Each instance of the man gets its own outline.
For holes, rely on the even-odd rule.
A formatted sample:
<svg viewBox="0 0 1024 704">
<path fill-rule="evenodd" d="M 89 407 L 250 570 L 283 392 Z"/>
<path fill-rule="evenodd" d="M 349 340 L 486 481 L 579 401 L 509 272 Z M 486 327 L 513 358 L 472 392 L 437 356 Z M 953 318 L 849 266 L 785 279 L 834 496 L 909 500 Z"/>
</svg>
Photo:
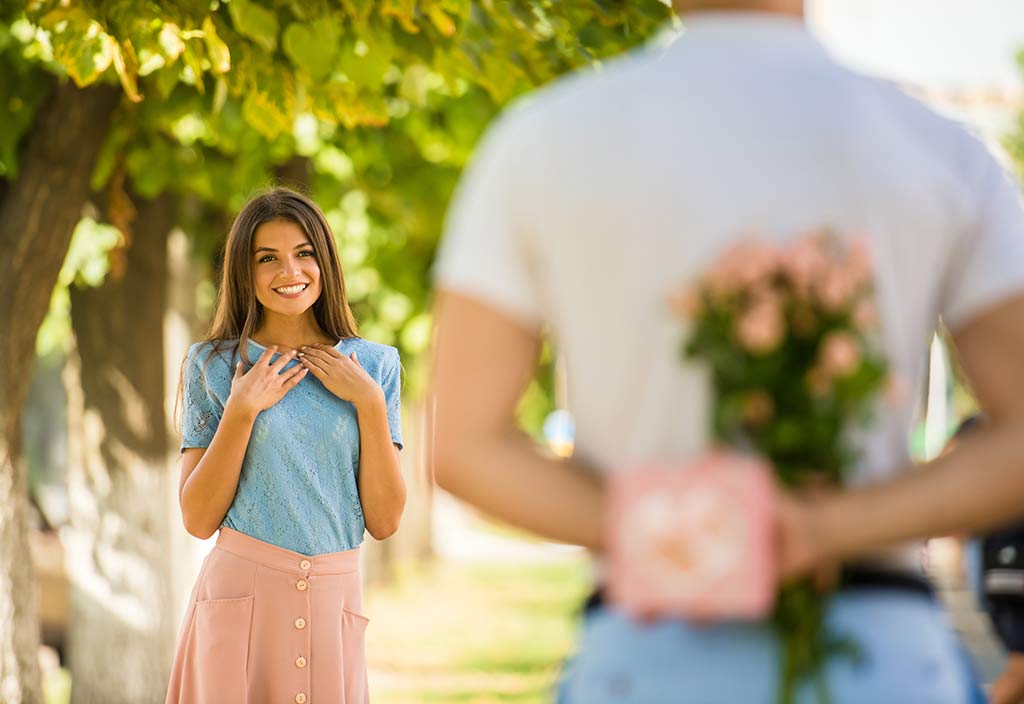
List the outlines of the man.
<svg viewBox="0 0 1024 704">
<path fill-rule="evenodd" d="M 439 294 L 435 378 L 434 468 L 439 484 L 472 504 L 548 538 L 585 545 L 600 558 L 606 529 L 602 477 L 645 460 L 686 458 L 706 449 L 709 391 L 703 371 L 678 359 L 684 331 L 665 306 L 667 296 L 694 281 L 718 254 L 737 239 L 753 235 L 778 242 L 821 227 L 867 238 L 872 245 L 883 348 L 894 376 L 918 380 L 923 352 L 940 314 L 954 334 L 959 354 L 992 424 L 924 472 L 910 472 L 905 443 L 911 418 L 910 395 L 882 409 L 858 444 L 862 460 L 850 489 L 812 499 L 781 497 L 779 574 L 789 580 L 830 562 L 852 560 L 900 575 L 842 588 L 828 609 L 829 628 L 858 641 L 866 660 L 831 660 L 826 674 L 836 702 L 962 702 L 971 688 L 960 654 L 927 587 L 915 581 L 917 550 L 906 541 L 949 532 L 983 530 L 1017 516 L 1024 506 L 1024 433 L 1024 218 L 1016 188 L 975 138 L 885 83 L 860 76 L 835 63 L 809 33 L 797 0 L 678 2 L 686 32 L 668 49 L 640 51 L 605 68 L 560 81 L 502 119 L 487 134 L 455 198 L 436 272 Z M 765 624 L 724 624 L 706 629 L 665 619 L 638 625 L 616 609 L 599 603 L 586 617 L 579 653 L 561 688 L 567 702 L 768 702 L 778 687 L 778 645 Z M 533 373 L 542 334 L 551 334 L 566 359 L 569 407 L 576 423 L 576 455 L 568 460 L 550 458 L 514 428 L 516 403 Z M 797 699 L 813 697 L 809 682 Z"/>
</svg>

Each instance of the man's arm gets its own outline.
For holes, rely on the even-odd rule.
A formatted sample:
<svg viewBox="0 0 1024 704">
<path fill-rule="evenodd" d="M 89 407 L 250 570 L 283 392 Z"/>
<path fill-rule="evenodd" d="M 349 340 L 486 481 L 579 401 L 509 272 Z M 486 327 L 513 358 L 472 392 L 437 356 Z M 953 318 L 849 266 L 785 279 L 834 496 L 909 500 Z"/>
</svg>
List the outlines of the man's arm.
<svg viewBox="0 0 1024 704">
<path fill-rule="evenodd" d="M 439 294 L 432 394 L 433 405 L 432 460 L 436 483 L 456 496 L 513 525 L 551 539 L 600 550 L 603 542 L 603 488 L 597 474 L 577 461 L 556 458 L 540 449 L 516 427 L 515 413 L 519 401 L 536 368 L 541 340 L 540 333 L 482 302 L 458 293 L 443 291 Z"/>
</svg>

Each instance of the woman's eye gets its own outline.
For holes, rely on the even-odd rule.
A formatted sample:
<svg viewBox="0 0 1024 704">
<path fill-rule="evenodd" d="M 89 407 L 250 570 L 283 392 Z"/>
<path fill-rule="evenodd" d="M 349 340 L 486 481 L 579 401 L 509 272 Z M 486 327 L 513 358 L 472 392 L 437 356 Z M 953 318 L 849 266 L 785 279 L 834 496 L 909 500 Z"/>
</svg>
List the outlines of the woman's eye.
<svg viewBox="0 0 1024 704">
<path fill-rule="evenodd" d="M 311 250 L 304 250 L 299 253 L 300 255 L 315 256 L 315 253 Z"/>
<path fill-rule="evenodd" d="M 257 262 L 262 263 L 267 262 L 273 259 L 273 255 L 264 255 L 266 256 L 260 258 Z"/>
</svg>

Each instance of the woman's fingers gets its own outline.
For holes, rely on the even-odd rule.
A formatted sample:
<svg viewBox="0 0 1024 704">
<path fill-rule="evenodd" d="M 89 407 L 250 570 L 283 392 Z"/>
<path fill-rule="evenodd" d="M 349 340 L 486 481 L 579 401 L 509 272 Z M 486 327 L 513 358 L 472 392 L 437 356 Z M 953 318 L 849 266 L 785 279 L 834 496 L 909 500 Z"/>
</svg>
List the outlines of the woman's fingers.
<svg viewBox="0 0 1024 704">
<path fill-rule="evenodd" d="M 288 352 L 284 353 L 269 367 L 275 374 L 279 374 L 283 371 L 284 367 L 294 359 L 296 354 L 293 350 Z"/>
<path fill-rule="evenodd" d="M 326 361 L 309 355 L 306 355 L 300 358 L 300 362 L 316 374 L 326 373 L 327 371 Z"/>
<path fill-rule="evenodd" d="M 282 385 L 286 391 L 287 391 L 294 387 L 305 377 L 309 370 L 301 365 L 297 365 L 283 374 L 284 380 Z"/>
<path fill-rule="evenodd" d="M 313 347 L 336 359 L 344 358 L 344 355 L 334 347 L 319 343 L 317 343 Z"/>
<path fill-rule="evenodd" d="M 334 360 L 335 358 L 325 351 L 315 346 L 304 348 L 303 353 L 306 358 L 314 358 L 321 361 L 323 363 L 327 363 Z"/>
<path fill-rule="evenodd" d="M 269 366 L 270 360 L 275 352 L 277 351 L 277 345 L 272 345 L 267 347 L 257 360 L 257 364 L 261 363 L 265 364 Z"/>
</svg>

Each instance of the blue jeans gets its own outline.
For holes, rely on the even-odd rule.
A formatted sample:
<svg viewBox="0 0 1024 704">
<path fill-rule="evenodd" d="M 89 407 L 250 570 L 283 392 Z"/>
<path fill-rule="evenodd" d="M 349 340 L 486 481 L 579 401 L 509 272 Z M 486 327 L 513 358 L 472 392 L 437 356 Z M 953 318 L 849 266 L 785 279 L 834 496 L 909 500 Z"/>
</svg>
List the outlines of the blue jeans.
<svg viewBox="0 0 1024 704">
<path fill-rule="evenodd" d="M 662 621 L 649 625 L 639 624 L 615 609 L 600 607 L 591 611 L 584 621 L 578 654 L 567 664 L 559 687 L 558 704 L 775 704 L 780 646 L 769 625 L 758 623 L 725 623 L 703 628 L 679 621 Z M 849 637 L 857 643 L 862 655 L 860 662 L 840 656 L 831 659 L 825 671 L 833 704 L 971 704 L 980 692 L 972 677 L 963 651 L 940 606 L 926 596 L 894 590 L 848 590 L 833 596 L 827 615 L 828 630 L 835 635 Z M 813 683 L 803 683 L 795 700 L 800 704 L 817 704 Z"/>
</svg>

